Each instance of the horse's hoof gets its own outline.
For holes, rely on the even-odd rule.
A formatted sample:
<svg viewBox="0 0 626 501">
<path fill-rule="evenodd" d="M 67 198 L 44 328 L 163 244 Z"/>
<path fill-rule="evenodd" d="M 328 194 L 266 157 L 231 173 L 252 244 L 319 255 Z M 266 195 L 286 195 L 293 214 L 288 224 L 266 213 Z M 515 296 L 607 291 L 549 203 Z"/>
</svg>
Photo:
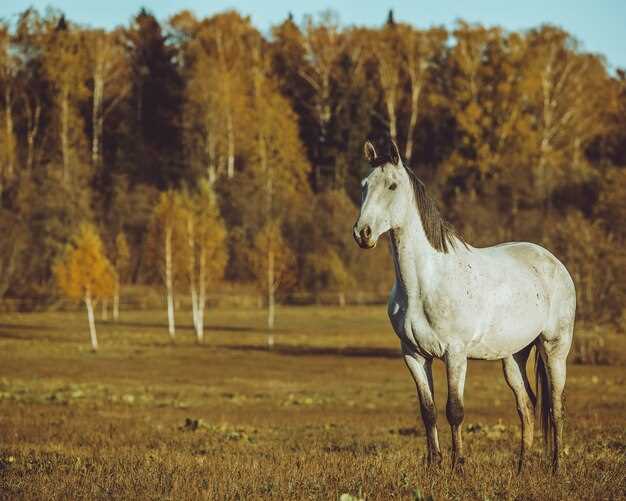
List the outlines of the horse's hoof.
<svg viewBox="0 0 626 501">
<path fill-rule="evenodd" d="M 457 473 L 462 474 L 464 473 L 465 459 L 464 457 L 459 457 L 454 460 L 452 466 L 452 470 Z"/>
</svg>

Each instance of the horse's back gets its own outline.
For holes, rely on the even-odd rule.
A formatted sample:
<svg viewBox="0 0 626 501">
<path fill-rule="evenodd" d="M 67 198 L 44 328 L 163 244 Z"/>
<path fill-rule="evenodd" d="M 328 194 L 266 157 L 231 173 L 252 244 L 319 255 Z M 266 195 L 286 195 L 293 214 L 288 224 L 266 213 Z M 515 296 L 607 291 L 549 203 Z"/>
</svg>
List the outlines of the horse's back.
<svg viewBox="0 0 626 501">
<path fill-rule="evenodd" d="M 524 266 L 541 279 L 550 301 L 550 311 L 547 331 L 553 331 L 573 328 L 576 303 L 576 293 L 573 279 L 563 263 L 548 250 L 537 244 L 526 242 L 509 242 L 491 248 L 505 253 Z"/>
<path fill-rule="evenodd" d="M 522 265 L 526 267 L 546 282 L 550 287 L 559 286 L 575 295 L 575 288 L 571 276 L 563 263 L 548 250 L 540 245 L 528 242 L 509 242 L 483 249 L 503 253 L 511 257 Z"/>
</svg>

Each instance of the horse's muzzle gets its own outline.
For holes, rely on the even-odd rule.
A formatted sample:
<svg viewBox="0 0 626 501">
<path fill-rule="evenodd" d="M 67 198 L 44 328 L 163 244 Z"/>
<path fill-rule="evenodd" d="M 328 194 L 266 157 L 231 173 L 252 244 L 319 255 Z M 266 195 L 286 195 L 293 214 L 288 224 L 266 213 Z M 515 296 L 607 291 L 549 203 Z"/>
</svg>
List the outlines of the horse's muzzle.
<svg viewBox="0 0 626 501">
<path fill-rule="evenodd" d="M 353 236 L 357 244 L 363 249 L 370 249 L 376 246 L 376 242 L 371 242 L 371 237 L 372 233 L 370 225 L 366 225 L 358 232 L 356 223 L 353 228 Z"/>
</svg>

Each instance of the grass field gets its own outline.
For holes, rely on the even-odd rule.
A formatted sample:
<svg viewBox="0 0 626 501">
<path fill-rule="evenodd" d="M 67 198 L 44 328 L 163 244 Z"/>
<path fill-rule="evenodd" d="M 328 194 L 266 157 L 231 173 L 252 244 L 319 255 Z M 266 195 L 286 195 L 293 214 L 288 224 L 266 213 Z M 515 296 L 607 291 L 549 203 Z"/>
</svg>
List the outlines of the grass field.
<svg viewBox="0 0 626 501">
<path fill-rule="evenodd" d="M 539 439 L 534 446 L 530 467 L 519 477 L 515 470 L 520 429 L 513 399 L 497 362 L 470 362 L 465 393 L 466 408 L 465 433 L 467 460 L 464 474 L 451 474 L 449 460 L 450 435 L 445 418 L 445 382 L 442 363 L 434 364 L 440 435 L 447 456 L 442 467 L 430 469 L 424 465 L 424 434 L 418 416 L 413 383 L 398 354 L 398 344 L 389 327 L 384 306 L 337 308 L 284 308 L 279 311 L 275 350 L 266 350 L 262 310 L 209 310 L 206 345 L 196 346 L 189 320 L 181 315 L 177 344 L 169 344 L 163 312 L 124 312 L 120 323 L 99 323 L 100 353 L 90 353 L 84 315 L 75 312 L 0 316 L 0 498 L 53 499 L 100 498 L 148 499 L 338 499 L 344 492 L 365 499 L 413 499 L 416 492 L 439 499 L 617 499 L 626 497 L 625 366 L 569 366 L 567 394 L 566 456 L 561 474 L 549 475 Z"/>
</svg>

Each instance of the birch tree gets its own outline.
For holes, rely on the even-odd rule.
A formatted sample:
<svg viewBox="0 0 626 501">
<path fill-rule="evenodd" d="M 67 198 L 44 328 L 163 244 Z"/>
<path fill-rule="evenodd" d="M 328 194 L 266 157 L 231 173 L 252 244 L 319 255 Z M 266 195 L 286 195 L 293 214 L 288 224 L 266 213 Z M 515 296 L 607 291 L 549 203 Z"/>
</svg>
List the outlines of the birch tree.
<svg viewBox="0 0 626 501">
<path fill-rule="evenodd" d="M 222 278 L 227 261 L 226 242 L 226 229 L 219 212 L 211 185 L 207 182 L 202 182 L 199 192 L 188 198 L 185 214 L 187 243 L 187 269 L 192 305 L 192 317 L 198 343 L 204 343 L 204 313 L 206 306 L 207 288 L 213 285 Z"/>
<path fill-rule="evenodd" d="M 149 260 L 157 266 L 164 282 L 166 293 L 166 298 L 168 321 L 168 331 L 173 343 L 176 337 L 175 322 L 175 309 L 174 300 L 175 286 L 185 271 L 185 267 L 187 248 L 185 241 L 184 214 L 179 195 L 172 190 L 161 194 L 159 201 L 154 209 L 148 236 L 148 244 Z"/>
<path fill-rule="evenodd" d="M 91 123 L 92 127 L 91 150 L 91 164 L 96 169 L 102 165 L 104 124 L 107 117 L 114 108 L 130 93 L 130 74 L 127 60 L 117 32 L 110 33 L 102 30 L 94 30 L 86 33 L 86 48 L 88 56 L 88 67 L 89 75 L 92 85 L 92 104 Z"/>
<path fill-rule="evenodd" d="M 398 25 L 400 31 L 398 60 L 396 64 L 402 64 L 405 70 L 409 88 L 409 119 L 406 129 L 405 150 L 404 159 L 407 166 L 411 166 L 411 162 L 413 153 L 414 139 L 424 93 L 430 75 L 436 67 L 437 59 L 441 58 L 444 46 L 448 36 L 446 30 L 442 28 L 432 28 L 424 31 L 416 29 L 409 25 Z"/>
<path fill-rule="evenodd" d="M 266 296 L 268 337 L 267 342 L 270 349 L 274 344 L 273 330 L 275 323 L 276 295 L 280 288 L 287 289 L 295 283 L 296 275 L 295 270 L 296 264 L 295 257 L 284 238 L 280 226 L 275 222 L 269 222 L 256 235 L 248 256 L 250 268 L 254 275 L 259 288 L 265 292 Z"/>
<path fill-rule="evenodd" d="M 187 46 L 188 78 L 185 90 L 184 121 L 185 125 L 185 144 L 188 156 L 196 169 L 204 173 L 204 177 L 213 185 L 221 175 L 233 178 L 235 171 L 235 159 L 237 151 L 246 142 L 242 139 L 249 127 L 245 118 L 249 107 L 246 77 L 249 73 L 249 67 L 245 66 L 245 52 L 241 46 L 242 40 L 235 42 L 226 36 L 228 25 L 225 20 L 217 19 L 209 23 L 201 24 L 197 34 Z M 243 39 L 249 28 L 231 20 L 237 27 L 235 31 Z"/>
<path fill-rule="evenodd" d="M 88 319 L 91 344 L 93 351 L 97 351 L 98 347 L 94 313 L 94 302 L 110 296 L 113 291 L 115 279 L 115 271 L 105 255 L 102 242 L 95 228 L 88 224 L 83 224 L 68 246 L 62 259 L 55 264 L 53 270 L 58 287 L 68 299 L 78 301 L 82 300 L 86 308 Z"/>
<path fill-rule="evenodd" d="M 58 120 L 58 135 L 61 157 L 63 183 L 67 188 L 75 179 L 73 169 L 80 164 L 85 141 L 83 120 L 79 110 L 80 102 L 87 94 L 87 89 L 85 85 L 84 40 L 81 32 L 68 25 L 62 15 L 55 26 L 46 36 L 45 51 L 43 59 L 46 73 L 55 91 L 54 96 Z"/>
<path fill-rule="evenodd" d="M 551 193 L 559 179 L 566 173 L 571 176 L 573 168 L 579 170 L 584 167 L 582 160 L 584 149 L 593 138 L 605 131 L 608 98 L 606 80 L 606 69 L 596 56 L 576 54 L 576 42 L 565 32 L 557 28 L 547 26 L 529 34 L 530 56 L 527 84 L 533 110 L 537 118 L 534 129 L 536 137 L 534 149 L 537 167 L 536 185 L 543 201 L 546 214 L 551 210 Z"/>
<path fill-rule="evenodd" d="M 113 300 L 113 320 L 116 321 L 119 319 L 119 310 L 121 281 L 121 277 L 127 277 L 130 270 L 130 249 L 124 232 L 120 231 L 116 236 L 115 241 L 115 250 L 114 267 L 116 272 L 115 277 Z"/>
<path fill-rule="evenodd" d="M 308 192 L 306 178 L 309 168 L 298 134 L 296 117 L 287 101 L 278 91 L 277 82 L 271 77 L 269 61 L 258 43 L 253 52 L 253 108 L 255 129 L 252 138 L 254 146 L 252 160 L 257 167 L 248 181 L 257 187 L 257 202 L 262 209 L 260 218 L 262 229 L 251 236 L 255 243 L 248 257 L 249 267 L 261 289 L 266 293 L 268 310 L 268 345 L 272 347 L 273 339 L 271 332 L 274 326 L 276 294 L 279 287 L 287 287 L 291 282 L 285 278 L 291 274 L 295 276 L 295 262 L 293 254 L 283 239 L 281 225 L 287 216 L 287 208 L 294 209 L 299 198 Z"/>
</svg>

